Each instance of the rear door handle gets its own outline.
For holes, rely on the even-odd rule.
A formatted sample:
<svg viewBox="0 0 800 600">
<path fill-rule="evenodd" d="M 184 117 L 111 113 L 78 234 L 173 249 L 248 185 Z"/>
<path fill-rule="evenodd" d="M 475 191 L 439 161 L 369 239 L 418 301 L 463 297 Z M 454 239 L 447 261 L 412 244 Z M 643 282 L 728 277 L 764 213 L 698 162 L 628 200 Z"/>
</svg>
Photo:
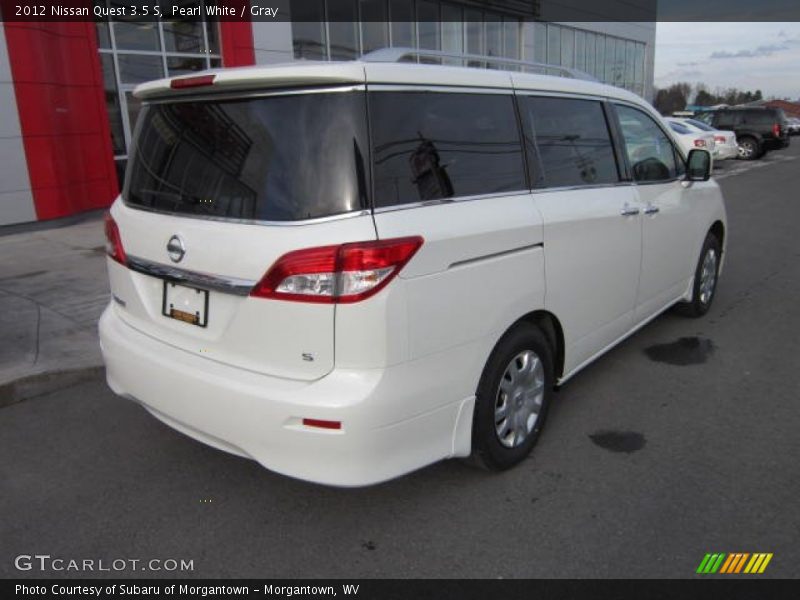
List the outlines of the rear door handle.
<svg viewBox="0 0 800 600">
<path fill-rule="evenodd" d="M 622 209 L 620 214 L 623 216 L 632 216 L 640 214 L 640 208 L 626 205 Z"/>
<path fill-rule="evenodd" d="M 645 215 L 651 215 L 660 212 L 660 208 L 656 206 L 650 205 L 648 205 L 643 211 Z"/>
</svg>

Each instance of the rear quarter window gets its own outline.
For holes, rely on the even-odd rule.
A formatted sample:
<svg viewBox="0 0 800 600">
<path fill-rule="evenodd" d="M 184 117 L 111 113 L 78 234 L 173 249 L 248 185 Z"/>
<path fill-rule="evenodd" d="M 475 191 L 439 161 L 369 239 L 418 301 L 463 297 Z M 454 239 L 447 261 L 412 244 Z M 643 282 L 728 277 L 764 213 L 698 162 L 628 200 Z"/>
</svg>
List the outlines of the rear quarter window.
<svg viewBox="0 0 800 600">
<path fill-rule="evenodd" d="M 369 94 L 370 119 L 373 141 L 374 204 L 376 208 L 440 199 L 507 192 L 526 189 L 523 153 L 512 95 L 495 94 L 401 91 L 376 91 Z"/>
</svg>

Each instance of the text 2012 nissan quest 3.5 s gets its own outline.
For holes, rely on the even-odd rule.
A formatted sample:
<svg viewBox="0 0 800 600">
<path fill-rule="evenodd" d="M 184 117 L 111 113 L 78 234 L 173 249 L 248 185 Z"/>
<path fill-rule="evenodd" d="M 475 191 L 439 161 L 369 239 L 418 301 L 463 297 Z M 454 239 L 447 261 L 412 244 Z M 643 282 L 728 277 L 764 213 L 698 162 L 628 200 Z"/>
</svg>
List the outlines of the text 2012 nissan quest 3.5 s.
<svg viewBox="0 0 800 600">
<path fill-rule="evenodd" d="M 709 153 L 698 149 L 684 155 L 659 115 L 637 95 L 565 72 L 568 78 L 488 68 L 417 64 L 420 52 L 390 48 L 349 63 L 306 63 L 225 70 L 140 84 L 134 94 L 143 101 L 124 187 L 105 221 L 112 298 L 99 323 L 100 337 L 110 387 L 176 429 L 213 447 L 254 459 L 270 470 L 305 480 L 341 486 L 362 486 L 393 478 L 445 458 L 470 456 L 490 469 L 504 470 L 525 459 L 540 435 L 555 386 L 675 303 L 691 316 L 704 315 L 713 301 L 727 238 L 724 202 L 717 184 L 709 179 Z"/>
</svg>

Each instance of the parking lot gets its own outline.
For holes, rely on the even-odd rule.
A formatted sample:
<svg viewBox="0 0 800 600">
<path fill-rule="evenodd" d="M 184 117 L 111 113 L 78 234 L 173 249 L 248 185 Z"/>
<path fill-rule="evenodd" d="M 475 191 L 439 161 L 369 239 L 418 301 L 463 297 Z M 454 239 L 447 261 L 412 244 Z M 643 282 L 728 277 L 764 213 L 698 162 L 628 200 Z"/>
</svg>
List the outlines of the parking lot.
<svg viewBox="0 0 800 600">
<path fill-rule="evenodd" d="M 693 321 L 668 312 L 579 374 L 558 392 L 543 437 L 531 457 L 519 467 L 499 475 L 478 471 L 457 461 L 446 461 L 389 483 L 365 489 L 335 489 L 300 482 L 268 472 L 255 463 L 208 448 L 164 426 L 139 407 L 112 394 L 99 378 L 0 409 L 0 576 L 160 576 L 165 572 L 18 572 L 13 563 L 18 554 L 43 554 L 70 559 L 192 559 L 194 570 L 176 574 L 195 577 L 692 577 L 706 552 L 774 552 L 765 576 L 794 577 L 799 559 L 800 446 L 800 243 L 800 144 L 796 137 L 792 146 L 755 162 L 730 161 L 716 172 L 727 201 L 730 225 L 727 261 L 714 306 L 705 318 Z"/>
</svg>

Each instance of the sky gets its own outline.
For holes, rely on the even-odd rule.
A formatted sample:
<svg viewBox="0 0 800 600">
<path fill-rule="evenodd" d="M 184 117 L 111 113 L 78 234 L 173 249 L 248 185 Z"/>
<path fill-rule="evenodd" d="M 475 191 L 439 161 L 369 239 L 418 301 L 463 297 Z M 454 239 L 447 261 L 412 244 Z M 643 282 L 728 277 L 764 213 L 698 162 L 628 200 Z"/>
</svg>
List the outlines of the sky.
<svg viewBox="0 0 800 600">
<path fill-rule="evenodd" d="M 711 93 L 717 88 L 734 87 L 745 90 L 761 90 L 765 98 L 772 96 L 797 100 L 800 96 L 800 22 L 768 23 L 727 22 L 723 23 L 697 22 L 687 23 L 671 22 L 658 22 L 656 32 L 655 67 L 655 87 L 666 87 L 675 82 L 705 83 Z"/>
</svg>

